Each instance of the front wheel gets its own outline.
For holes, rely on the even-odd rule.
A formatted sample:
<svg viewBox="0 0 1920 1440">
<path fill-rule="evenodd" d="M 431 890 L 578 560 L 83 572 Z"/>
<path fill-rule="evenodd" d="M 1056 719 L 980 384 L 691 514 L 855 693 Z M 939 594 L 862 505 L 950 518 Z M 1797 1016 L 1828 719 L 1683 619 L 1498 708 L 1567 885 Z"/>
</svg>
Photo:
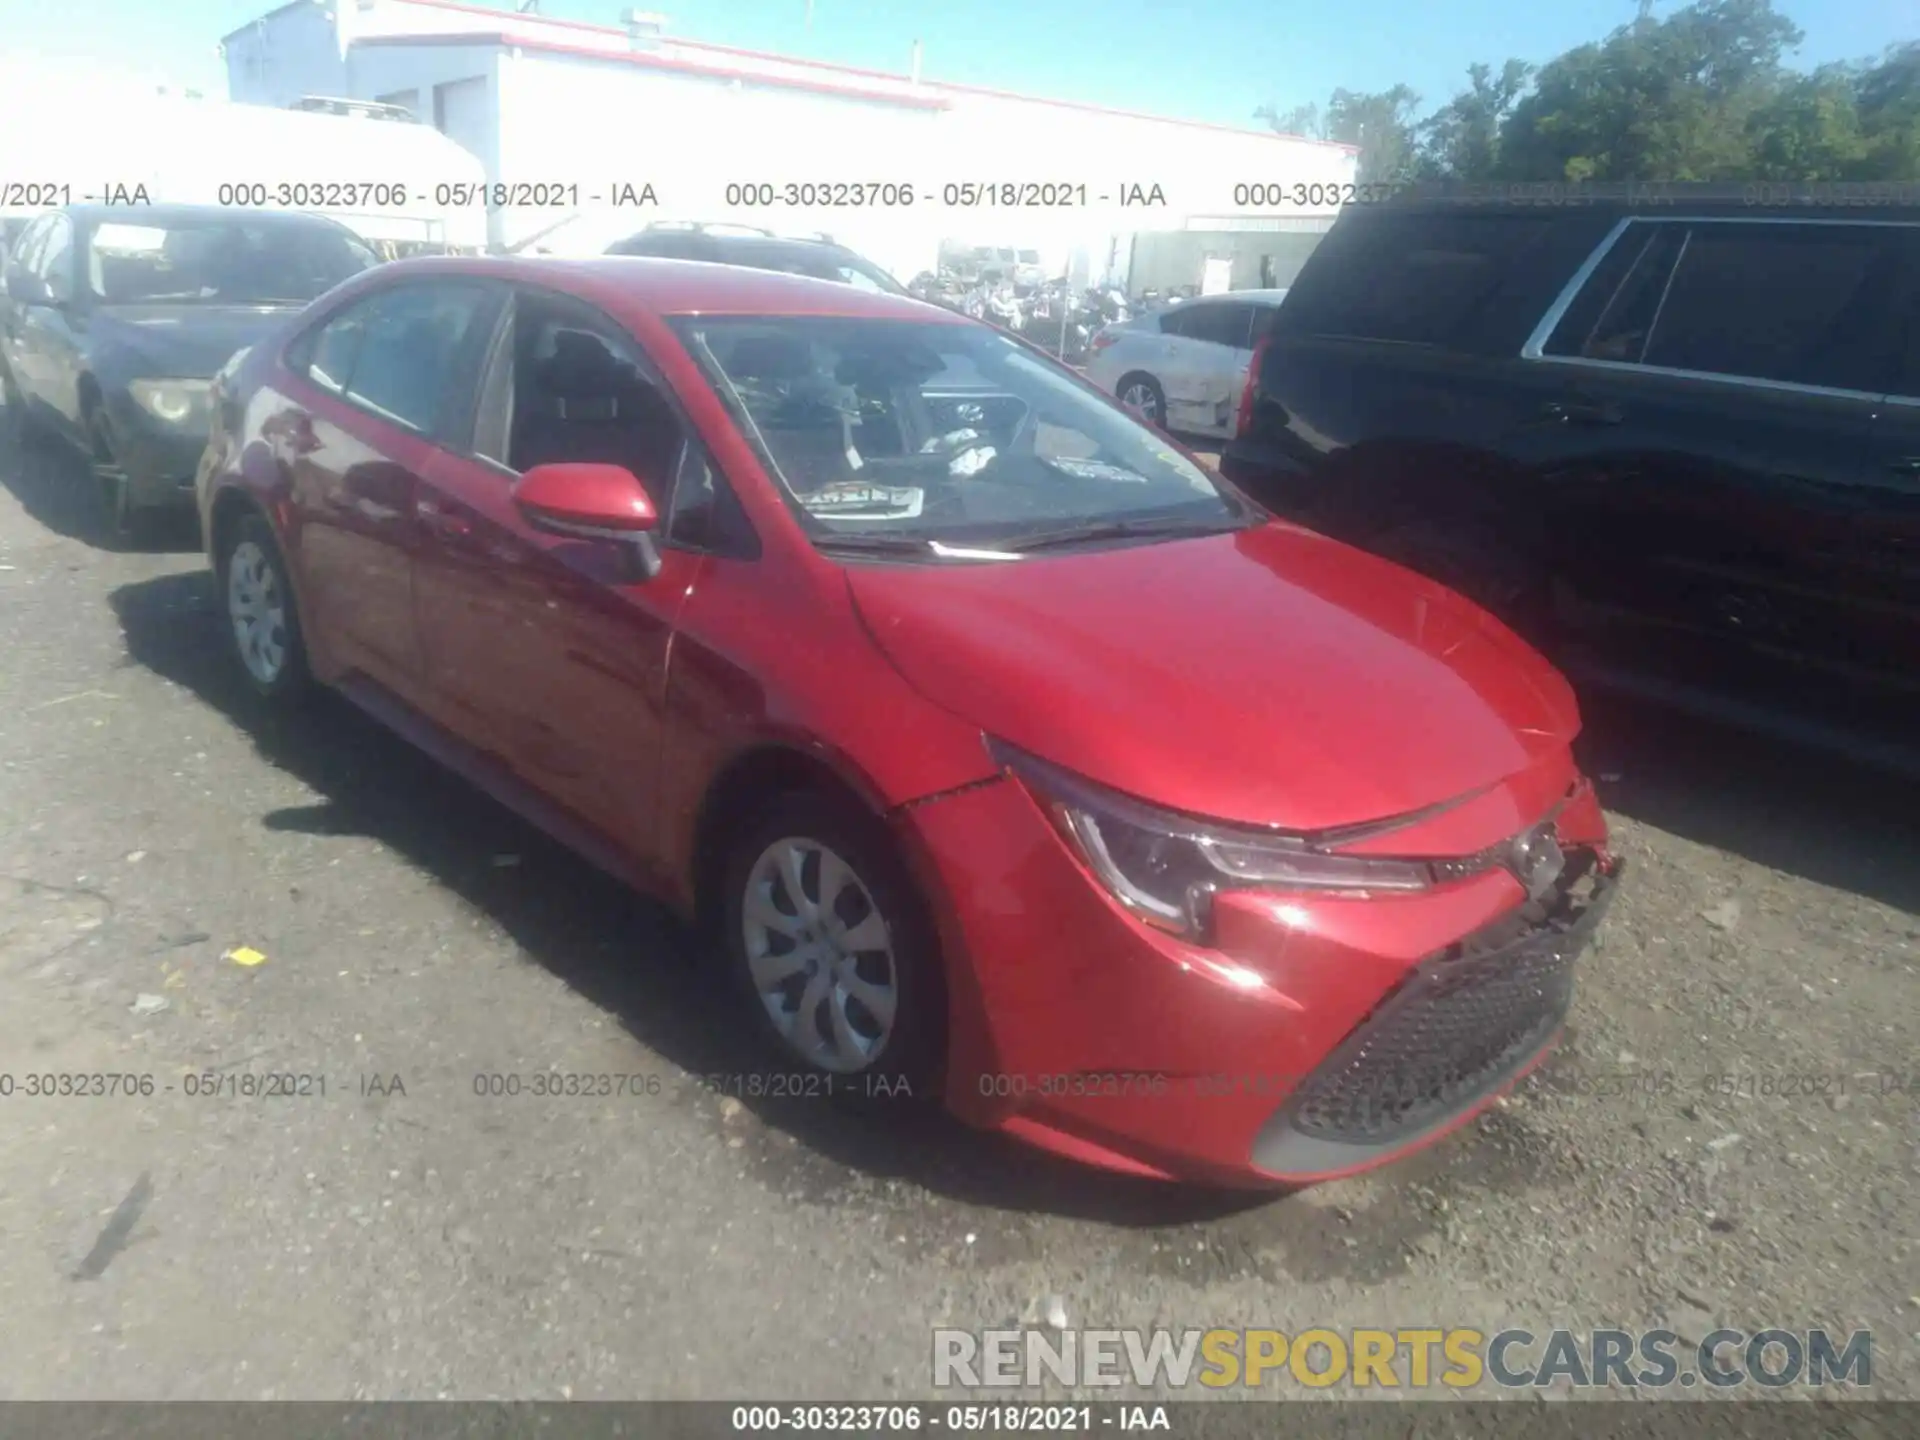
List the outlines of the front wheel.
<svg viewBox="0 0 1920 1440">
<path fill-rule="evenodd" d="M 111 546 L 126 549 L 140 549 L 152 540 L 157 519 L 152 511 L 135 503 L 131 481 L 119 456 L 110 425 L 102 412 L 96 408 L 87 417 L 86 427 L 91 453 L 91 470 L 97 491 L 104 537 Z"/>
<path fill-rule="evenodd" d="M 311 683 L 303 636 L 282 552 L 266 519 L 256 514 L 248 516 L 234 530 L 219 558 L 218 572 L 228 632 L 248 683 L 259 696 L 281 704 L 302 696 Z"/>
<path fill-rule="evenodd" d="M 937 1092 L 944 1056 L 945 1011 L 942 969 L 933 926 L 884 826 L 850 801 L 822 792 L 800 792 L 780 797 L 746 827 L 733 848 L 725 879 L 724 940 L 736 989 L 764 1040 L 815 1087 L 862 1110 L 929 1099 Z"/>
</svg>

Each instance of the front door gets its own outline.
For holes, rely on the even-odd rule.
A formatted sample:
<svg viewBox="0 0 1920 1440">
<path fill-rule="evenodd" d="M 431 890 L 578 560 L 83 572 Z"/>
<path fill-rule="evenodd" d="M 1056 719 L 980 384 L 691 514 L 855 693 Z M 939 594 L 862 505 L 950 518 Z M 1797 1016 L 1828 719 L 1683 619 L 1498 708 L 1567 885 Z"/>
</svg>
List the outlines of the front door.
<svg viewBox="0 0 1920 1440">
<path fill-rule="evenodd" d="M 568 462 L 612 463 L 628 468 L 648 491 L 665 524 L 679 467 L 693 455 L 690 436 L 638 342 L 608 316 L 569 298 L 522 286 L 495 345 L 470 454 L 442 457 L 426 477 L 421 509 L 424 547 L 414 594 L 427 676 L 440 708 L 459 715 L 458 725 L 530 785 L 644 866 L 657 854 L 657 794 L 669 642 L 704 557 L 661 540 L 662 570 L 649 580 L 634 582 L 611 543 L 562 538 L 536 530 L 517 511 L 510 492 L 517 477 L 537 465 Z"/>
</svg>

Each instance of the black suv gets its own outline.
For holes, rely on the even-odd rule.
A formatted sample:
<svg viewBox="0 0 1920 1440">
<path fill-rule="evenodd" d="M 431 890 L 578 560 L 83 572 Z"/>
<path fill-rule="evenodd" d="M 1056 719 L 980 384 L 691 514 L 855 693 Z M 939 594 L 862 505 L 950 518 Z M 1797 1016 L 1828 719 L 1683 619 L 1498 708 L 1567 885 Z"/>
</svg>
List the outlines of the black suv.
<svg viewBox="0 0 1920 1440">
<path fill-rule="evenodd" d="M 696 260 L 800 275 L 850 284 L 858 288 L 905 296 L 909 291 L 884 270 L 846 247 L 829 242 L 777 237 L 767 233 L 729 233 L 700 227 L 649 229 L 610 245 L 607 255 Z"/>
<path fill-rule="evenodd" d="M 1482 603 L 1552 654 L 1573 677 L 1909 770 L 1920 768 L 1920 294 L 1920 206 L 1807 194 L 1805 204 L 1779 203 L 1778 186 L 1738 190 L 1665 187 L 1635 195 L 1567 190 L 1548 205 L 1423 193 L 1345 212 L 1300 273 L 1259 355 L 1222 472 L 1277 513 L 1425 572 Z"/>
</svg>

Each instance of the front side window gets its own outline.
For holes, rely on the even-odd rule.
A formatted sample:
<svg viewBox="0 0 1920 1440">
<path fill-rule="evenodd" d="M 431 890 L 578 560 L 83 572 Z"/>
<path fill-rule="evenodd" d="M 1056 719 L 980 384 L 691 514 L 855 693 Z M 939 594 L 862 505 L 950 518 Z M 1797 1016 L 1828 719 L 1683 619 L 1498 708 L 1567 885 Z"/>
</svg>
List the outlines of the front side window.
<svg viewBox="0 0 1920 1440">
<path fill-rule="evenodd" d="M 816 540 L 875 533 L 950 546 L 991 544 L 1124 522 L 1232 529 L 1250 521 L 1247 509 L 1149 429 L 1024 345 L 983 325 L 910 319 L 798 316 L 682 317 L 672 320 L 677 332 L 781 487 L 791 509 Z"/>
<path fill-rule="evenodd" d="M 65 215 L 54 217 L 45 242 L 35 259 L 35 270 L 46 284 L 53 298 L 64 301 L 73 296 L 73 226 Z"/>
<path fill-rule="evenodd" d="M 161 222 L 141 218 L 97 224 L 89 238 L 87 268 L 90 291 L 105 304 L 194 303 L 237 305 L 303 305 L 378 262 L 370 249 L 344 229 L 319 223 L 295 224 L 213 215 Z"/>
<path fill-rule="evenodd" d="M 647 378 L 634 343 L 580 308 L 527 291 L 516 299 L 512 324 L 510 379 L 496 403 L 505 410 L 495 438 L 481 444 L 480 451 L 516 474 L 554 462 L 620 464 L 646 487 L 659 513 L 665 515 L 682 448 L 683 430 L 670 404 Z"/>
<path fill-rule="evenodd" d="M 17 246 L 11 253 L 9 260 L 10 269 L 17 266 L 23 274 L 38 275 L 37 262 L 46 238 L 52 227 L 54 217 L 44 216 L 29 223 L 20 234 Z"/>
</svg>

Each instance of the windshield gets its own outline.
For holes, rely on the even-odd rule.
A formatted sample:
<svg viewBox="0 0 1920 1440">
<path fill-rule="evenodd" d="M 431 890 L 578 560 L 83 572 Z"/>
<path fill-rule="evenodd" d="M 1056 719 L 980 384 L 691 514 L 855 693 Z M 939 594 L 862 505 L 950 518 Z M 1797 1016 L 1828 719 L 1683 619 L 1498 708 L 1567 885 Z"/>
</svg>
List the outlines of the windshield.
<svg viewBox="0 0 1920 1440">
<path fill-rule="evenodd" d="M 778 317 L 677 317 L 673 325 L 785 490 L 789 506 L 818 542 L 853 535 L 977 547 L 1127 523 L 1232 530 L 1256 517 L 1160 436 L 1018 341 L 984 325 L 904 319 L 784 316 Z"/>
<path fill-rule="evenodd" d="M 100 224 L 90 237 L 88 266 L 91 291 L 107 303 L 305 304 L 377 262 L 373 252 L 345 231 L 325 224 L 253 223 L 217 216 L 183 221 Z"/>
<path fill-rule="evenodd" d="M 1040 256 L 1037 250 L 1020 250 L 1018 254 L 1018 263 L 1023 265 L 1036 266 L 1040 264 Z"/>
</svg>

